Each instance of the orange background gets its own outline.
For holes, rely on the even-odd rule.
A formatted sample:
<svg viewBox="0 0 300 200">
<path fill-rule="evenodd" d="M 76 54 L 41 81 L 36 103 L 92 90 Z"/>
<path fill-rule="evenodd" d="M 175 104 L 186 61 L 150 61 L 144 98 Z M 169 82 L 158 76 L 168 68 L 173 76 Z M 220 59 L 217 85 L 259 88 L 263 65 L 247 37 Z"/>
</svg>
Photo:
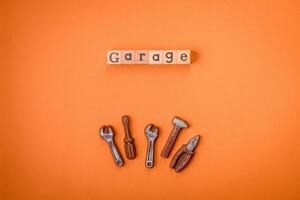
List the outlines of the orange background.
<svg viewBox="0 0 300 200">
<path fill-rule="evenodd" d="M 1 44 L 1 113 L 0 164 L 1 200 L 16 199 L 24 200 L 47 199 L 169 199 L 235 200 L 256 199 L 300 199 L 299 186 L 299 113 L 300 109 L 299 96 L 299 46 L 300 42 L 299 13 L 300 5 L 298 0 L 251 1 L 199 0 L 187 1 L 118 1 L 114 0 L 86 1 L 25 1 L 1 1 Z M 192 49 L 193 64 L 172 66 L 166 65 L 128 65 L 112 66 L 106 65 L 106 53 L 107 49 Z M 159 155 L 172 127 L 171 120 L 175 114 L 188 121 L 191 126 L 180 134 L 172 154 L 193 135 L 200 134 L 202 138 L 192 162 L 182 173 L 178 174 L 169 168 L 170 159 L 162 159 Z M 120 168 L 115 167 L 107 144 L 97 135 L 100 125 L 111 124 L 116 128 L 116 141 L 124 158 L 123 138 L 124 134 L 121 119 L 122 114 L 129 114 L 132 120 L 132 133 L 136 140 L 138 157 Z M 161 127 L 155 150 L 155 167 L 150 170 L 144 167 L 146 140 L 143 130 L 151 122 Z"/>
</svg>

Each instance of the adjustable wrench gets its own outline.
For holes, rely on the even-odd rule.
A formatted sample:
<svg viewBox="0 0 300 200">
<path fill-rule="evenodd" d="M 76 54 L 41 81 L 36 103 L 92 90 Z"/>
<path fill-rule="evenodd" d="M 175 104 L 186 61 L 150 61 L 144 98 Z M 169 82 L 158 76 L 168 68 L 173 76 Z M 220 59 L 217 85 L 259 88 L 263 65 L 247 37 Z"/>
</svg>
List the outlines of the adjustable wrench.
<svg viewBox="0 0 300 200">
<path fill-rule="evenodd" d="M 112 126 L 104 126 L 100 128 L 99 133 L 102 138 L 107 142 L 110 148 L 115 164 L 119 167 L 123 166 L 124 163 L 120 154 L 115 144 L 114 139 L 114 134 Z"/>
<path fill-rule="evenodd" d="M 147 168 L 152 168 L 154 165 L 154 144 L 156 137 L 157 139 L 158 133 L 158 127 L 152 124 L 150 124 L 145 128 L 145 132 L 147 139 L 147 146 L 146 159 L 145 164 Z"/>
</svg>

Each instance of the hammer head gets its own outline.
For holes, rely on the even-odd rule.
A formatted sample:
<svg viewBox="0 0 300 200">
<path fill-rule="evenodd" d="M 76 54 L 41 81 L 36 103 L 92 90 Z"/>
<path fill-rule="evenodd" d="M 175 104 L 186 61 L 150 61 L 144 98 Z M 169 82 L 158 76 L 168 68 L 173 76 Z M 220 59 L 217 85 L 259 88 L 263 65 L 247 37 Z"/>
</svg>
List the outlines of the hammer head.
<svg viewBox="0 0 300 200">
<path fill-rule="evenodd" d="M 188 124 L 183 120 L 178 117 L 175 116 L 173 119 L 173 121 L 172 121 L 174 125 L 179 127 L 182 128 L 187 128 L 188 126 Z"/>
</svg>

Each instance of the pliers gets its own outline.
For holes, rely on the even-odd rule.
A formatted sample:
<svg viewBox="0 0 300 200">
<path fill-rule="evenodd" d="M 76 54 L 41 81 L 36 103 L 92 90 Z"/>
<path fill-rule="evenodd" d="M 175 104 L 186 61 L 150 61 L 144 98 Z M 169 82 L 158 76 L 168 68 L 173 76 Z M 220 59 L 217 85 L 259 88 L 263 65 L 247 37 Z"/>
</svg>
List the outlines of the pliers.
<svg viewBox="0 0 300 200">
<path fill-rule="evenodd" d="M 176 172 L 179 172 L 185 168 L 191 159 L 194 153 L 194 150 L 198 143 L 199 143 L 200 137 L 201 136 L 197 135 L 192 138 L 191 138 L 187 144 L 182 145 L 182 146 L 176 153 L 172 159 L 170 164 L 170 168 L 175 169 Z"/>
</svg>

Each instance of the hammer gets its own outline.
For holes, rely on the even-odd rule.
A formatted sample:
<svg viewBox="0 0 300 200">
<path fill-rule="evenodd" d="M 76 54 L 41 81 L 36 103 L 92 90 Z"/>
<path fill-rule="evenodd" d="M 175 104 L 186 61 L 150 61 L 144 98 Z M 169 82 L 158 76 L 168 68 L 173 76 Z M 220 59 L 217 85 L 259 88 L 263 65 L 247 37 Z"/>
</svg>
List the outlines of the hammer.
<svg viewBox="0 0 300 200">
<path fill-rule="evenodd" d="M 173 130 L 172 130 L 171 134 L 170 134 L 166 144 L 165 145 L 161 153 L 161 156 L 164 158 L 168 158 L 168 157 L 173 146 L 178 135 L 182 128 L 187 128 L 188 126 L 188 124 L 183 120 L 178 117 L 175 116 L 173 119 L 172 123 L 174 124 Z"/>
</svg>

